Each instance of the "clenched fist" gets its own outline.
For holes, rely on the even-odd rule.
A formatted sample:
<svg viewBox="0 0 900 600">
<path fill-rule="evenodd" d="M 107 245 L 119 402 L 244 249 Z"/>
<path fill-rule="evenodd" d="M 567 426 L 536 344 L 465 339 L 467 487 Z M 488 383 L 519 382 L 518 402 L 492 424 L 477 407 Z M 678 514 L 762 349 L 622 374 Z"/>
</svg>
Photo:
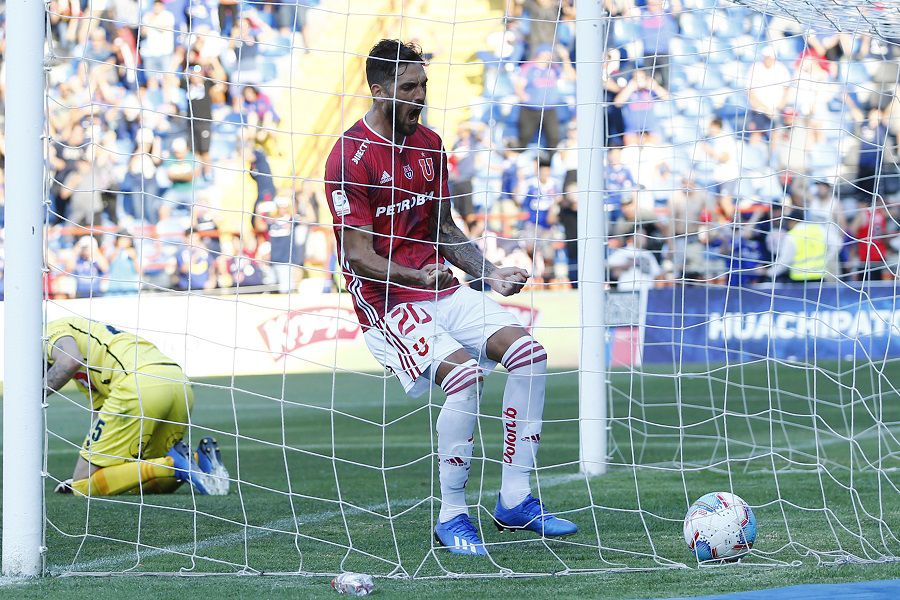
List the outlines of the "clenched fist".
<svg viewBox="0 0 900 600">
<path fill-rule="evenodd" d="M 440 290 L 445 289 L 453 285 L 454 280 L 454 276 L 450 268 L 443 264 L 427 265 L 420 270 L 423 281 L 422 287 L 429 289 L 436 289 Z"/>
<path fill-rule="evenodd" d="M 530 276 L 528 272 L 520 268 L 514 267 L 505 267 L 494 270 L 486 279 L 492 289 L 503 296 L 510 296 L 520 292 Z"/>
</svg>

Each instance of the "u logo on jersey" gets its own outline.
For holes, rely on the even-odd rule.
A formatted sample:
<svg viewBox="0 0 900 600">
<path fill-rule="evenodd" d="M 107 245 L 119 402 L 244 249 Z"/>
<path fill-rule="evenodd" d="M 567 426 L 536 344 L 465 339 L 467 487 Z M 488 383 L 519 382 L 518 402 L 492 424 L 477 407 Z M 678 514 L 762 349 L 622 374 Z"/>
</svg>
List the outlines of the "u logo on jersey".
<svg viewBox="0 0 900 600">
<path fill-rule="evenodd" d="M 430 182 L 434 180 L 434 174 L 433 161 L 431 157 L 427 158 L 420 158 L 418 161 L 425 179 Z"/>
<path fill-rule="evenodd" d="M 405 177 L 409 180 L 412 180 L 413 176 L 413 172 L 411 166 L 407 164 L 403 165 L 403 173 Z"/>
</svg>

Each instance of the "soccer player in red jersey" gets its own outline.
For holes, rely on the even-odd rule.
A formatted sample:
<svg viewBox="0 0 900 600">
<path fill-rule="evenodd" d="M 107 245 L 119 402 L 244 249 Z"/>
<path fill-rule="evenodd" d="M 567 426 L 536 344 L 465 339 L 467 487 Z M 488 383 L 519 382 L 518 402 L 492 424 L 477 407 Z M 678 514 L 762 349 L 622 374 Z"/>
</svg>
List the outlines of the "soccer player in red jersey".
<svg viewBox="0 0 900 600">
<path fill-rule="evenodd" d="M 453 276 L 448 263 L 483 281 L 504 297 L 519 293 L 530 275 L 520 268 L 501 268 L 491 263 L 452 221 L 447 166 L 441 138 L 418 121 L 425 103 L 427 78 L 422 53 L 417 46 L 394 40 L 381 40 L 371 49 L 366 62 L 366 74 L 373 100 L 370 110 L 339 138 L 327 159 L 325 179 L 341 267 L 370 351 L 377 360 L 395 375 L 409 395 L 418 396 L 436 384 L 447 394 L 437 421 L 441 508 L 434 538 L 455 554 L 486 554 L 485 547 L 469 516 L 464 492 L 472 455 L 483 376 L 500 362 L 509 372 L 502 408 L 502 483 L 494 517 L 499 529 L 529 529 L 545 536 L 564 536 L 577 532 L 575 524 L 545 511 L 541 501 L 531 495 L 530 479 L 540 439 L 545 391 L 547 352 L 511 314 L 488 296 L 464 286 Z"/>
</svg>

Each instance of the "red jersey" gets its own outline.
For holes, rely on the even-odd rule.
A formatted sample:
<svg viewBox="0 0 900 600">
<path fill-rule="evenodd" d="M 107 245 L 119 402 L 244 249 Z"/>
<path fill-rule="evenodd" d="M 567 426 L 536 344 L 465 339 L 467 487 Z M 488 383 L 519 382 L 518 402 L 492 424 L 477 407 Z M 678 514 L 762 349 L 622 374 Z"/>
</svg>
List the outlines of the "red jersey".
<svg viewBox="0 0 900 600">
<path fill-rule="evenodd" d="M 401 303 L 436 299 L 450 294 L 457 289 L 458 284 L 436 293 L 434 289 L 415 288 L 357 277 L 343 256 L 341 239 L 344 228 L 372 227 L 374 252 L 396 264 L 415 269 L 446 262 L 438 253 L 436 245 L 432 240 L 429 225 L 433 212 L 439 210 L 439 201 L 449 202 L 447 167 L 441 139 L 435 132 L 421 125 L 398 146 L 370 128 L 363 117 L 339 138 L 327 159 L 325 174 L 326 196 L 333 216 L 338 258 L 360 322 L 364 326 L 374 326 L 390 308 Z"/>
<path fill-rule="evenodd" d="M 885 262 L 888 251 L 886 236 L 888 232 L 888 220 L 883 210 L 875 207 L 874 211 L 865 208 L 865 219 L 856 233 L 858 244 L 859 257 L 861 261 L 867 261 L 875 263 Z"/>
</svg>

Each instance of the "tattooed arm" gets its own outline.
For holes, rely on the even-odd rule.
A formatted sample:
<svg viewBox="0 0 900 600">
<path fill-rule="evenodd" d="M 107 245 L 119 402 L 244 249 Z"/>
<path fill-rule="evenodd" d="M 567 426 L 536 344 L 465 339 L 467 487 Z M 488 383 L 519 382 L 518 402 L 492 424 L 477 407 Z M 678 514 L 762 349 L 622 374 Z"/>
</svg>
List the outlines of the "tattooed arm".
<svg viewBox="0 0 900 600">
<path fill-rule="evenodd" d="M 430 265 L 420 269 L 412 269 L 393 262 L 375 252 L 371 226 L 353 228 L 347 227 L 342 231 L 343 254 L 355 274 L 365 279 L 378 282 L 389 282 L 405 286 L 432 289 L 445 289 L 453 283 L 453 276 L 449 269 L 442 265 Z"/>
<path fill-rule="evenodd" d="M 84 360 L 73 337 L 65 335 L 56 341 L 52 350 L 53 365 L 47 370 L 47 387 L 54 391 L 58 391 L 82 368 Z"/>
<path fill-rule="evenodd" d="M 527 272 L 518 268 L 506 268 L 498 267 L 486 259 L 481 251 L 458 227 L 451 216 L 449 199 L 436 199 L 438 206 L 437 210 L 432 211 L 431 229 L 433 238 L 438 246 L 438 252 L 451 263 L 473 277 L 485 280 L 493 290 L 504 296 L 509 296 L 519 292 L 529 277 Z"/>
</svg>

